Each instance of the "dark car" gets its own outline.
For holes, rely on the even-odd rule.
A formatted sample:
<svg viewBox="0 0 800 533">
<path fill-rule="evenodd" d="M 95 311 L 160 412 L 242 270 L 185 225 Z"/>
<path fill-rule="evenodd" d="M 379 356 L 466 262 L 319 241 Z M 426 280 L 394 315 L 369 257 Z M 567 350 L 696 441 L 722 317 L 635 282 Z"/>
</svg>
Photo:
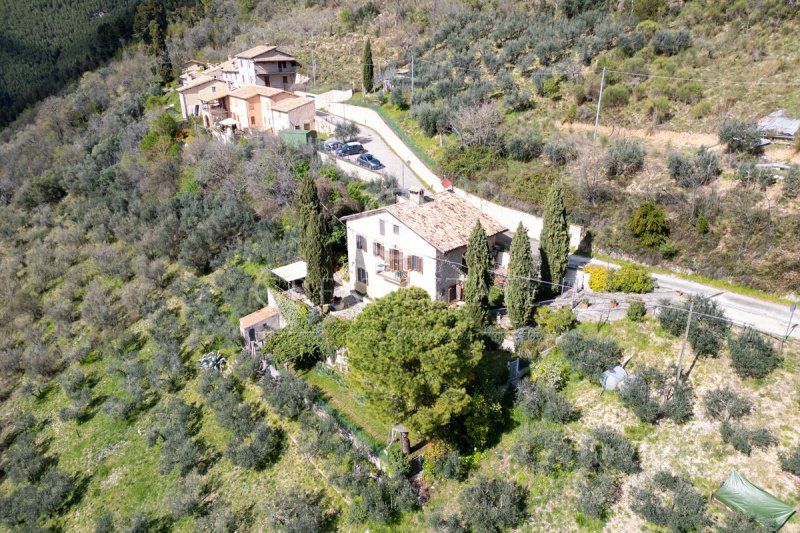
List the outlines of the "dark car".
<svg viewBox="0 0 800 533">
<path fill-rule="evenodd" d="M 360 143 L 356 142 L 351 142 L 345 144 L 335 151 L 337 156 L 341 157 L 365 153 L 366 151 Z"/>
<path fill-rule="evenodd" d="M 365 153 L 356 158 L 356 164 L 360 166 L 368 168 L 372 170 L 377 170 L 385 166 L 376 158 L 371 154 Z"/>
</svg>

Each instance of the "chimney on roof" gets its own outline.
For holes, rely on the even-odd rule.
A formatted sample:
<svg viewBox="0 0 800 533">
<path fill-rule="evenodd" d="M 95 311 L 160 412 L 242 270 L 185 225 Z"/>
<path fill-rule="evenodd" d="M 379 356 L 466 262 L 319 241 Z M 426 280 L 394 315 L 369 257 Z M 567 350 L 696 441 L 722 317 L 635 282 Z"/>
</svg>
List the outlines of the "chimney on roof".
<svg viewBox="0 0 800 533">
<path fill-rule="evenodd" d="M 424 190 L 418 187 L 408 187 L 409 197 L 409 202 L 415 205 L 422 205 L 425 203 Z"/>
</svg>

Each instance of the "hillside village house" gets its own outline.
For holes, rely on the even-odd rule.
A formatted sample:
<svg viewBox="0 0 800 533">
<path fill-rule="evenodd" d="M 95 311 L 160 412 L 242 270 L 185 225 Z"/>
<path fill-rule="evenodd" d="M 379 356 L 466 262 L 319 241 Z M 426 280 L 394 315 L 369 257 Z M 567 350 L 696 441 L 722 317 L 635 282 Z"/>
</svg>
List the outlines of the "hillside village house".
<svg viewBox="0 0 800 533">
<path fill-rule="evenodd" d="M 209 128 L 225 120 L 240 130 L 264 131 L 275 134 L 284 129 L 314 129 L 315 106 L 312 100 L 287 91 L 295 82 L 298 63 L 295 58 L 281 51 L 275 46 L 258 45 L 218 65 L 199 72 L 194 64 L 188 67 L 193 71 L 180 79 L 186 83 L 177 89 L 183 117 L 200 116 L 204 125 Z"/>
<path fill-rule="evenodd" d="M 480 221 L 487 235 L 490 249 L 494 249 L 499 236 L 507 231 L 505 227 L 450 191 L 445 191 L 427 198 L 422 190 L 411 188 L 408 201 L 344 217 L 347 229 L 348 264 L 350 289 L 373 298 L 379 298 L 400 288 L 412 286 L 426 290 L 432 299 L 449 302 L 462 301 L 466 245 L 476 221 Z"/>
</svg>

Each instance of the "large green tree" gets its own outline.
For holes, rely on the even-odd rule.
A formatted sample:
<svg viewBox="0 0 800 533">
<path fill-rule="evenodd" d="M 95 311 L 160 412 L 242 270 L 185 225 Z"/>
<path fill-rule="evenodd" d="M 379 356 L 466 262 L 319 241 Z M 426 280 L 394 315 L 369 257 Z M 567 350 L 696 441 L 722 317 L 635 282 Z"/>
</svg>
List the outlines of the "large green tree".
<svg viewBox="0 0 800 533">
<path fill-rule="evenodd" d="M 516 328 L 529 325 L 533 319 L 534 305 L 537 285 L 533 279 L 536 274 L 529 238 L 526 228 L 520 222 L 512 240 L 510 250 L 509 278 L 506 285 L 505 300 L 512 326 Z"/>
<path fill-rule="evenodd" d="M 411 288 L 396 291 L 370 305 L 355 319 L 348 332 L 347 343 L 349 350 L 349 377 L 380 414 L 389 421 L 402 423 L 422 436 L 430 436 L 446 426 L 455 418 L 468 413 L 471 401 L 467 388 L 470 377 L 482 357 L 483 347 L 476 334 L 474 327 L 461 311 L 448 308 L 444 303 L 433 301 L 423 289 Z"/>
<path fill-rule="evenodd" d="M 366 39 L 362 57 L 362 79 L 364 91 L 368 93 L 372 92 L 373 87 L 374 69 L 370 39 Z"/>
<path fill-rule="evenodd" d="M 559 182 L 554 182 L 548 194 L 544 208 L 543 227 L 540 239 L 541 277 L 545 282 L 561 283 L 567 271 L 569 248 L 569 235 L 566 211 L 564 206 L 562 189 Z M 557 287 L 551 285 L 550 290 L 556 291 Z"/>
<path fill-rule="evenodd" d="M 467 244 L 466 255 L 467 276 L 464 294 L 467 312 L 476 325 L 482 326 L 488 324 L 489 289 L 490 283 L 489 271 L 490 265 L 488 242 L 485 231 L 478 220 L 472 231 Z"/>
<path fill-rule="evenodd" d="M 300 249 L 301 255 L 307 264 L 307 273 L 304 283 L 304 290 L 307 297 L 316 305 L 328 303 L 332 300 L 333 292 L 333 266 L 332 253 L 330 245 L 331 229 L 318 196 L 317 189 L 312 176 L 308 173 L 302 177 L 301 189 L 298 202 L 301 220 L 301 236 Z"/>
</svg>

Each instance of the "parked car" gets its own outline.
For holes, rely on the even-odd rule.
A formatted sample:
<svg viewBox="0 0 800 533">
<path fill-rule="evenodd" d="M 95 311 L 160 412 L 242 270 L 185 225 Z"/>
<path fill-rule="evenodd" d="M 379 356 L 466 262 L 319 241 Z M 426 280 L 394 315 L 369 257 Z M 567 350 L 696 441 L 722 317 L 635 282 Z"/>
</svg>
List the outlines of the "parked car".
<svg viewBox="0 0 800 533">
<path fill-rule="evenodd" d="M 324 141 L 322 148 L 326 152 L 335 152 L 342 146 L 342 142 L 336 138 L 332 138 Z"/>
<path fill-rule="evenodd" d="M 356 164 L 360 166 L 365 167 L 372 170 L 377 170 L 383 168 L 384 166 L 380 161 L 371 154 L 365 153 L 359 156 L 356 160 Z"/>
<path fill-rule="evenodd" d="M 366 151 L 361 143 L 355 142 L 351 142 L 345 144 L 336 150 L 336 155 L 340 157 L 365 153 Z"/>
</svg>

